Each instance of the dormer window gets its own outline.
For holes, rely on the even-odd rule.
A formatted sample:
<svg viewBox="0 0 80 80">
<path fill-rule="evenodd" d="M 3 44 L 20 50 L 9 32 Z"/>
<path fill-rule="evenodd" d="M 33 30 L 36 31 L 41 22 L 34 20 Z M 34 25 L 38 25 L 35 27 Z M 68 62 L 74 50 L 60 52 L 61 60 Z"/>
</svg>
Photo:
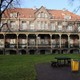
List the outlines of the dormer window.
<svg viewBox="0 0 80 80">
<path fill-rule="evenodd" d="M 38 18 L 47 18 L 48 17 L 46 13 L 42 12 L 41 12 L 38 14 Z"/>
<path fill-rule="evenodd" d="M 12 18 L 16 18 L 17 17 L 17 13 L 15 11 L 14 13 L 10 13 L 10 17 Z"/>
<path fill-rule="evenodd" d="M 66 15 L 65 14 L 64 19 L 69 20 L 71 19 L 71 16 L 70 15 Z"/>
</svg>

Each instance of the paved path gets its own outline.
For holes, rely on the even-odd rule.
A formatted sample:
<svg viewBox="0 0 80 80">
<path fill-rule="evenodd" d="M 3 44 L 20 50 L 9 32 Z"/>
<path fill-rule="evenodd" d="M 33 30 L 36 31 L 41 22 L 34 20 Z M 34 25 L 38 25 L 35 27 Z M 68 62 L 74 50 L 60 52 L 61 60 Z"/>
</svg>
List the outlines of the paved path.
<svg viewBox="0 0 80 80">
<path fill-rule="evenodd" d="M 80 70 L 79 68 L 79 72 L 73 72 L 71 71 L 71 67 L 56 67 L 58 68 L 54 67 L 56 68 L 51 67 L 50 63 L 41 63 L 43 64 L 38 64 L 36 65 L 37 79 L 40 80 L 80 80 Z"/>
</svg>

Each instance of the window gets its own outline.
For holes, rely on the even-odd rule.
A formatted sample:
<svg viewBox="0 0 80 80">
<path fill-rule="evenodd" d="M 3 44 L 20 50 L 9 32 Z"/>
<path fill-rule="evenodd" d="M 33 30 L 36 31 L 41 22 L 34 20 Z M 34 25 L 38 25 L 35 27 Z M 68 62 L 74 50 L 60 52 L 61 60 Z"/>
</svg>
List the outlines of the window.
<svg viewBox="0 0 80 80">
<path fill-rule="evenodd" d="M 46 13 L 45 14 L 45 18 L 47 18 L 48 17 Z"/>
<path fill-rule="evenodd" d="M 65 14 L 64 19 L 68 20 L 72 18 L 71 17 L 70 15 L 66 15 Z"/>
<path fill-rule="evenodd" d="M 0 39 L 0 48 L 4 48 L 4 40 L 2 39 Z"/>
<path fill-rule="evenodd" d="M 20 28 L 22 30 L 26 30 L 27 29 L 27 25 L 26 21 L 22 21 L 22 24 Z"/>
<path fill-rule="evenodd" d="M 37 23 L 38 25 L 37 30 L 48 30 L 48 23 L 44 21 L 38 21 Z"/>
<path fill-rule="evenodd" d="M 0 28 L 2 25 L 2 21 L 0 24 Z"/>
<path fill-rule="evenodd" d="M 44 19 L 45 16 L 43 12 L 41 12 L 41 17 L 43 17 Z"/>
<path fill-rule="evenodd" d="M 41 30 L 41 22 L 39 21 L 36 23 L 38 24 L 38 28 L 36 29 Z"/>
<path fill-rule="evenodd" d="M 14 13 L 10 13 L 10 17 L 12 18 L 16 18 L 17 17 L 17 13 L 15 11 Z"/>
<path fill-rule="evenodd" d="M 54 30 L 52 31 L 57 30 L 55 28 L 55 24 L 53 23 L 51 23 L 51 30 Z"/>
<path fill-rule="evenodd" d="M 68 26 L 68 31 L 72 31 L 73 29 L 71 25 Z"/>
<path fill-rule="evenodd" d="M 26 44 L 26 39 L 22 39 L 21 42 L 22 44 Z"/>
<path fill-rule="evenodd" d="M 80 23 L 78 23 L 78 31 L 80 31 Z"/>
<path fill-rule="evenodd" d="M 15 44 L 16 43 L 16 39 L 10 39 L 10 44 Z"/>
<path fill-rule="evenodd" d="M 42 12 L 41 12 L 37 15 L 39 19 L 40 18 L 47 18 L 48 16 L 46 13 Z"/>
<path fill-rule="evenodd" d="M 29 45 L 35 45 L 35 39 L 30 39 L 29 41 Z"/>
<path fill-rule="evenodd" d="M 16 30 L 16 22 L 15 21 L 11 21 L 10 23 L 11 27 L 11 30 Z"/>
<path fill-rule="evenodd" d="M 45 22 L 45 30 L 48 30 L 48 24 L 49 23 Z"/>
<path fill-rule="evenodd" d="M 62 30 L 62 25 L 58 25 L 58 30 Z"/>
<path fill-rule="evenodd" d="M 45 23 L 43 22 L 41 22 L 41 29 L 44 30 L 45 28 Z"/>
<path fill-rule="evenodd" d="M 34 30 L 34 23 L 31 23 L 30 25 L 30 29 L 33 30 Z"/>
<path fill-rule="evenodd" d="M 39 12 L 38 16 L 40 19 L 41 16 Z"/>
</svg>

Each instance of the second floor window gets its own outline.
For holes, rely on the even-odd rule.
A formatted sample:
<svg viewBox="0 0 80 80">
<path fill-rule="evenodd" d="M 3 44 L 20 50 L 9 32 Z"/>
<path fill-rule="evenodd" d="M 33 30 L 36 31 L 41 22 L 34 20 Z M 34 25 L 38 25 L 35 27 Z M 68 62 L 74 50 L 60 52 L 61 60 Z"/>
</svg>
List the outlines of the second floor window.
<svg viewBox="0 0 80 80">
<path fill-rule="evenodd" d="M 22 30 L 26 30 L 27 29 L 27 25 L 26 21 L 22 21 L 21 26 L 20 30 L 21 29 Z"/>
<path fill-rule="evenodd" d="M 30 25 L 30 29 L 32 30 L 36 29 L 34 27 L 34 23 L 31 23 Z"/>
<path fill-rule="evenodd" d="M 46 13 L 42 12 L 41 11 L 38 15 L 38 18 L 47 18 L 48 16 Z"/>
<path fill-rule="evenodd" d="M 73 28 L 70 24 L 67 29 L 68 31 L 72 31 L 73 29 Z"/>
<path fill-rule="evenodd" d="M 58 30 L 61 31 L 62 29 L 62 25 L 58 25 Z"/>
<path fill-rule="evenodd" d="M 17 13 L 18 12 L 13 12 L 15 13 L 10 13 L 10 17 L 12 18 L 16 18 L 18 16 Z"/>
<path fill-rule="evenodd" d="M 54 30 L 52 31 L 56 30 L 55 25 L 54 23 L 51 23 L 51 30 Z"/>
<path fill-rule="evenodd" d="M 41 30 L 41 25 L 40 27 L 41 23 L 39 20 L 37 23 L 38 27 L 36 28 L 39 30 Z"/>
<path fill-rule="evenodd" d="M 37 24 L 38 28 L 37 26 L 37 30 L 48 30 L 49 29 L 48 26 L 48 22 L 44 21 L 38 21 Z"/>
<path fill-rule="evenodd" d="M 49 23 L 45 22 L 45 30 L 48 30 L 48 24 Z"/>
<path fill-rule="evenodd" d="M 11 21 L 10 23 L 11 27 L 11 30 L 16 30 L 16 22 L 15 21 Z"/>
<path fill-rule="evenodd" d="M 80 24 L 78 24 L 78 30 L 80 33 Z"/>
<path fill-rule="evenodd" d="M 45 28 L 45 23 L 43 22 L 41 22 L 41 29 L 44 30 Z"/>
</svg>

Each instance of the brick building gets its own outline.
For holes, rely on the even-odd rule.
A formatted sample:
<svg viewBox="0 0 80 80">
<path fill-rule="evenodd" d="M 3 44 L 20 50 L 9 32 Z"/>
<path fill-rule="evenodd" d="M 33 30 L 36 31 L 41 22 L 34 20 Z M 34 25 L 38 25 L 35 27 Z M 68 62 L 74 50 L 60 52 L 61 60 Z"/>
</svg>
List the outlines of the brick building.
<svg viewBox="0 0 80 80">
<path fill-rule="evenodd" d="M 0 38 L 0 53 L 5 54 L 47 54 L 64 53 L 79 53 L 80 51 L 80 16 L 73 13 L 65 9 L 61 10 L 56 10 L 46 9 L 45 7 L 41 6 L 39 9 L 35 8 L 23 8 L 7 9 L 4 13 L 2 17 L 2 21 L 1 24 L 4 24 L 2 28 L 1 27 Z"/>
</svg>

